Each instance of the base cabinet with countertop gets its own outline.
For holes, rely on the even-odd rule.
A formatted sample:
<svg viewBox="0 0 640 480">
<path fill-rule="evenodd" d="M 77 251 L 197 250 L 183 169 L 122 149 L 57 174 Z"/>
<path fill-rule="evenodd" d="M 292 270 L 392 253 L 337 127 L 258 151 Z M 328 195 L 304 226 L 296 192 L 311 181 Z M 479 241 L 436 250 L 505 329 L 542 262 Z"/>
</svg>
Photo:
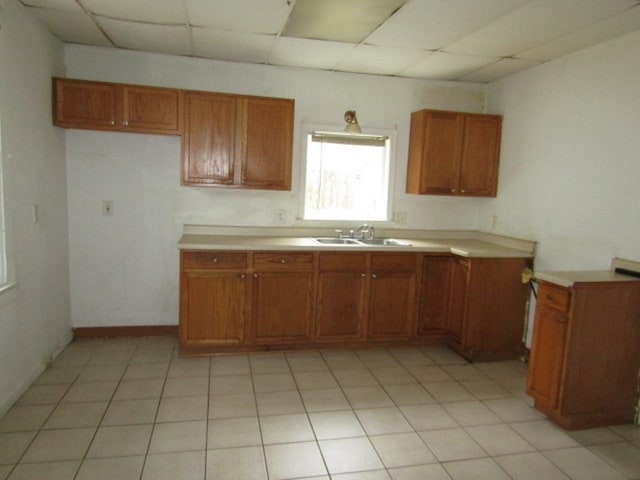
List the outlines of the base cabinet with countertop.
<svg viewBox="0 0 640 480">
<path fill-rule="evenodd" d="M 596 280 L 578 282 L 568 286 L 540 280 L 526 392 L 533 397 L 536 407 L 568 430 L 632 422 L 639 399 L 638 386 L 640 371 L 640 282 L 630 277 L 613 281 L 600 281 L 601 275 L 595 275 Z"/>
</svg>

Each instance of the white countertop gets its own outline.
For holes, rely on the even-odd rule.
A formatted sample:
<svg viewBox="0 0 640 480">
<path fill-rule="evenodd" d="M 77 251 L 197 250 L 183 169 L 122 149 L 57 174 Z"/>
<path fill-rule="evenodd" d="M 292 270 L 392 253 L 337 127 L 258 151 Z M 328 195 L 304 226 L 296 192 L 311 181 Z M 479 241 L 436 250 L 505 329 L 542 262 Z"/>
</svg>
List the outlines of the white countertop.
<svg viewBox="0 0 640 480">
<path fill-rule="evenodd" d="M 545 281 L 566 287 L 570 287 L 579 283 L 625 282 L 631 282 L 636 281 L 640 282 L 640 278 L 616 273 L 612 270 L 594 270 L 588 271 L 564 271 L 542 272 L 535 272 L 536 279 Z"/>
<path fill-rule="evenodd" d="M 463 231 L 433 232 L 401 230 L 376 230 L 376 236 L 401 240 L 410 243 L 412 246 L 403 246 L 321 245 L 313 241 L 311 237 L 324 236 L 332 237 L 336 234 L 321 230 L 284 228 L 280 229 L 272 228 L 217 227 L 185 226 L 184 233 L 178 244 L 179 249 L 212 250 L 286 250 L 290 251 L 303 250 L 328 251 L 407 251 L 441 253 L 450 253 L 467 257 L 511 257 L 515 258 L 532 257 L 535 252 L 535 242 L 492 235 L 481 232 Z M 439 238 L 448 234 L 451 238 Z"/>
</svg>

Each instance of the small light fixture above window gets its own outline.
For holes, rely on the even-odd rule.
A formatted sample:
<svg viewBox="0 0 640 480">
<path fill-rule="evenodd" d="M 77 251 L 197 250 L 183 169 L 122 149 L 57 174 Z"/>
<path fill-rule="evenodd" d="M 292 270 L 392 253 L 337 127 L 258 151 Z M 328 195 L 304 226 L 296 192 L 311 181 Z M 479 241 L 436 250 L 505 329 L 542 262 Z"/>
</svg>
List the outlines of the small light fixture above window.
<svg viewBox="0 0 640 480">
<path fill-rule="evenodd" d="M 350 133 L 363 133 L 358 123 L 355 110 L 349 110 L 344 113 L 344 118 L 347 124 L 345 127 L 344 131 Z"/>
</svg>

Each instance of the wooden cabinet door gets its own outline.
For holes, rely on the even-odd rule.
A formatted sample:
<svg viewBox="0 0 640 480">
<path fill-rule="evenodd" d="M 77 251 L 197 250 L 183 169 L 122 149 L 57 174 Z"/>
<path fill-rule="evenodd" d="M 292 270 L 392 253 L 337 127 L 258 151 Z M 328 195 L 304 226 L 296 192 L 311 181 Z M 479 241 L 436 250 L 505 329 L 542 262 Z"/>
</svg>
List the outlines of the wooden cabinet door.
<svg viewBox="0 0 640 480">
<path fill-rule="evenodd" d="M 122 88 L 122 99 L 123 105 L 122 122 L 123 126 L 132 131 L 151 133 L 157 133 L 176 134 L 180 133 L 179 123 L 180 111 L 180 95 L 178 90 L 150 87 L 127 85 Z"/>
<path fill-rule="evenodd" d="M 319 341 L 334 341 L 358 339 L 362 337 L 364 325 L 366 285 L 367 255 L 358 253 L 350 254 L 321 253 L 318 260 L 319 268 L 317 291 L 317 302 L 318 306 L 315 329 L 315 339 Z"/>
<path fill-rule="evenodd" d="M 425 256 L 423 260 L 422 281 L 422 290 L 418 328 L 418 334 L 422 336 L 435 335 L 441 335 L 446 333 L 449 315 L 449 308 L 451 287 L 452 265 L 453 259 L 449 256 Z"/>
<path fill-rule="evenodd" d="M 76 80 L 54 79 L 54 124 L 62 127 L 94 129 L 114 129 L 117 121 L 117 89 L 115 85 L 97 82 L 89 82 Z"/>
<path fill-rule="evenodd" d="M 459 258 L 453 258 L 451 266 L 451 284 L 449 308 L 449 313 L 447 325 L 447 333 L 456 343 L 462 343 L 464 331 L 464 324 L 466 313 L 467 290 L 469 275 L 469 264 L 467 259 Z"/>
<path fill-rule="evenodd" d="M 479 196 L 495 196 L 497 188 L 498 165 L 500 149 L 501 129 L 501 117 L 486 115 L 466 115 L 464 122 L 464 137 L 462 145 L 462 149 L 459 184 L 458 189 L 460 194 Z"/>
<path fill-rule="evenodd" d="M 567 318 L 565 314 L 539 303 L 536 307 L 536 311 L 527 385 L 527 393 L 531 396 L 547 410 L 555 410 L 559 404 L 559 396 L 564 359 L 567 328 Z"/>
<path fill-rule="evenodd" d="M 241 174 L 241 182 L 244 187 L 255 188 L 289 190 L 291 186 L 293 119 L 294 104 L 293 100 L 283 99 L 252 97 L 246 97 L 242 99 L 243 127 Z"/>
<path fill-rule="evenodd" d="M 245 324 L 248 301 L 248 280 L 244 272 L 190 271 L 186 271 L 182 273 L 181 290 L 180 335 L 181 343 L 189 345 L 240 344 L 244 341 Z"/>
<path fill-rule="evenodd" d="M 205 185 L 232 185 L 234 181 L 234 160 L 237 152 L 236 139 L 236 100 L 233 96 L 188 92 L 184 96 L 184 134 L 182 144 L 182 184 Z"/>
<path fill-rule="evenodd" d="M 297 271 L 267 272 L 263 271 L 254 273 L 253 284 L 253 335 L 256 343 L 307 343 L 310 338 L 310 320 L 312 312 L 313 282 L 313 272 Z"/>
</svg>

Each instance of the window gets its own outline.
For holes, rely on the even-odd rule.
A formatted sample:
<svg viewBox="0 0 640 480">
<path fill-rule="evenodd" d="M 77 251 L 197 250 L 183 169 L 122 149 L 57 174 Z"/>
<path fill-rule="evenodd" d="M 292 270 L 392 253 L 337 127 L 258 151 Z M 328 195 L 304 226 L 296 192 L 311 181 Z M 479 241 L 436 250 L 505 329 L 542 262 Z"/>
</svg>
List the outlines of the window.
<svg viewBox="0 0 640 480">
<path fill-rule="evenodd" d="M 344 220 L 383 221 L 388 220 L 389 205 L 390 135 L 370 135 L 314 130 L 307 133 L 306 144 L 306 174 L 304 208 L 304 219 L 315 220 Z"/>
</svg>

